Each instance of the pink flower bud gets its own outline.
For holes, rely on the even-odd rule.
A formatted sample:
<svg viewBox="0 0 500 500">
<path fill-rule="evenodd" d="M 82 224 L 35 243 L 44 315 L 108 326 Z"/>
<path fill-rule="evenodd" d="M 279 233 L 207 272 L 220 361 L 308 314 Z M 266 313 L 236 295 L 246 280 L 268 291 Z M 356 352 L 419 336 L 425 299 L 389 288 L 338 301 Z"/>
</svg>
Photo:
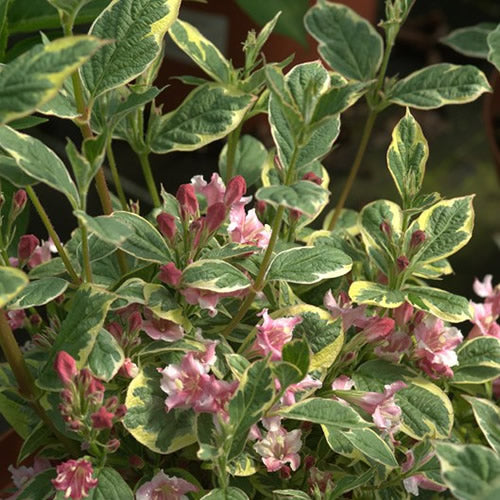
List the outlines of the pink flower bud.
<svg viewBox="0 0 500 500">
<path fill-rule="evenodd" d="M 285 465 L 280 469 L 280 477 L 285 480 L 290 478 L 291 476 L 291 469 L 289 466 Z"/>
<path fill-rule="evenodd" d="M 189 228 L 190 233 L 194 235 L 192 244 L 193 248 L 197 248 L 199 245 L 203 234 L 205 229 L 205 220 L 204 218 L 200 218 L 194 221 L 193 221 Z"/>
<path fill-rule="evenodd" d="M 71 390 L 69 389 L 65 389 L 61 391 L 60 396 L 63 401 L 67 403 L 72 403 L 73 399 L 73 395 Z"/>
<path fill-rule="evenodd" d="M 29 320 L 32 326 L 37 327 L 41 325 L 42 321 L 42 320 L 41 316 L 37 314 L 34 314 L 29 317 Z"/>
<path fill-rule="evenodd" d="M 123 335 L 123 329 L 121 325 L 117 322 L 113 321 L 106 326 L 107 331 L 112 334 L 115 339 L 119 341 L 122 339 Z"/>
<path fill-rule="evenodd" d="M 312 182 L 318 185 L 321 185 L 322 181 L 322 179 L 318 176 L 312 172 L 307 172 L 307 173 L 303 175 L 302 180 L 304 180 Z"/>
<path fill-rule="evenodd" d="M 89 395 L 99 393 L 104 394 L 105 388 L 101 381 L 95 378 L 94 376 L 90 375 L 91 377 L 86 394 Z"/>
<path fill-rule="evenodd" d="M 126 415 L 127 411 L 127 407 L 123 404 L 122 404 L 118 406 L 115 412 L 115 418 L 119 420 L 120 419 L 121 419 Z"/>
<path fill-rule="evenodd" d="M 416 248 L 422 244 L 426 239 L 426 233 L 421 230 L 417 230 L 412 233 L 410 243 L 410 247 L 412 248 Z"/>
<path fill-rule="evenodd" d="M 160 267 L 160 271 L 158 276 L 160 280 L 170 286 L 177 287 L 181 281 L 182 271 L 177 268 L 173 262 L 172 262 Z"/>
<path fill-rule="evenodd" d="M 194 186 L 191 184 L 182 184 L 178 189 L 176 196 L 181 208 L 184 218 L 186 215 L 195 215 L 198 210 L 198 203 L 195 192 Z"/>
<path fill-rule="evenodd" d="M 206 226 L 209 232 L 210 233 L 214 232 L 221 226 L 224 221 L 226 217 L 226 204 L 218 202 L 208 207 L 207 211 L 206 220 Z"/>
<path fill-rule="evenodd" d="M 224 197 L 224 203 L 228 206 L 232 205 L 233 203 L 238 202 L 245 193 L 247 188 L 245 180 L 241 175 L 239 175 L 232 178 L 228 183 Z"/>
<path fill-rule="evenodd" d="M 397 266 L 400 272 L 404 271 L 409 265 L 409 260 L 406 256 L 402 255 L 403 256 L 398 257 L 396 261 Z"/>
<path fill-rule="evenodd" d="M 16 215 L 20 214 L 24 209 L 27 201 L 27 195 L 25 190 L 21 189 L 19 189 L 14 195 L 12 201 L 13 209 Z"/>
<path fill-rule="evenodd" d="M 82 425 L 81 421 L 77 420 L 72 420 L 71 418 L 68 424 L 71 430 L 76 431 L 81 430 L 79 429 L 83 426 Z"/>
<path fill-rule="evenodd" d="M 102 405 L 97 412 L 91 414 L 92 426 L 95 429 L 104 429 L 108 428 L 109 429 L 113 427 L 113 423 L 114 413 L 110 412 Z"/>
<path fill-rule="evenodd" d="M 129 464 L 134 468 L 138 469 L 142 469 L 145 465 L 145 463 L 143 459 L 137 455 L 131 455 L 133 456 L 129 456 Z"/>
<path fill-rule="evenodd" d="M 129 316 L 128 321 L 128 326 L 129 332 L 134 332 L 138 330 L 141 327 L 142 323 L 142 318 L 141 314 L 137 311 L 135 311 Z"/>
<path fill-rule="evenodd" d="M 175 219 L 173 215 L 163 212 L 158 215 L 156 219 L 161 233 L 166 238 L 170 241 L 174 239 L 177 229 Z"/>
<path fill-rule="evenodd" d="M 388 223 L 388 222 L 384 220 L 380 225 L 380 229 L 387 237 L 391 237 L 392 235 L 392 231 L 391 227 Z"/>
<path fill-rule="evenodd" d="M 107 452 L 113 453 L 117 451 L 121 444 L 119 439 L 114 438 L 114 439 L 109 440 L 106 444 L 106 449 L 109 451 Z"/>
<path fill-rule="evenodd" d="M 58 376 L 63 383 L 63 384 L 67 384 L 72 381 L 78 372 L 74 358 L 65 351 L 58 351 L 54 364 L 54 367 L 56 371 Z"/>
<path fill-rule="evenodd" d="M 299 219 L 302 215 L 302 212 L 299 210 L 293 209 L 291 210 L 290 211 L 290 219 L 295 222 L 299 220 Z"/>
<path fill-rule="evenodd" d="M 136 364 L 132 362 L 130 358 L 125 358 L 125 359 L 122 365 L 119 370 L 119 374 L 127 378 L 134 378 L 139 372 L 139 370 Z"/>
<path fill-rule="evenodd" d="M 28 260 L 40 243 L 39 239 L 34 235 L 29 234 L 21 236 L 20 240 L 18 244 L 18 256 L 19 260 L 24 261 Z"/>
<path fill-rule="evenodd" d="M 264 215 L 266 208 L 266 203 L 263 201 L 257 201 L 255 204 L 255 209 L 257 214 L 261 217 Z"/>
<path fill-rule="evenodd" d="M 304 465 L 306 470 L 307 470 L 314 466 L 316 462 L 316 461 L 315 457 L 311 455 L 307 455 L 304 459 Z"/>
</svg>

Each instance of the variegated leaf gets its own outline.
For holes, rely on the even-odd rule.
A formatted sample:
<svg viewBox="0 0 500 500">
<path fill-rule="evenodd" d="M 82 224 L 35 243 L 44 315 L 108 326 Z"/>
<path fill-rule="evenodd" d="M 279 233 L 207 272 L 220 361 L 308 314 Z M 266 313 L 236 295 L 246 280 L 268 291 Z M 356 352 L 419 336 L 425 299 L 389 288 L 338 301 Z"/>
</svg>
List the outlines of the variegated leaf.
<svg viewBox="0 0 500 500">
<path fill-rule="evenodd" d="M 458 366 L 454 367 L 454 371 L 453 384 L 481 384 L 497 378 L 500 374 L 500 338 L 485 336 L 480 336 L 475 338 L 468 340 L 461 344 L 457 349 Z"/>
<path fill-rule="evenodd" d="M 377 283 L 366 281 L 354 281 L 349 288 L 349 295 L 352 301 L 361 304 L 373 305 L 385 308 L 396 308 L 402 304 L 405 300 L 405 296 L 401 291 L 391 289 L 384 285 Z"/>
<path fill-rule="evenodd" d="M 18 269 L 11 267 L 6 267 L 0 266 L 0 308 L 17 297 L 28 284 L 29 280 L 25 273 Z"/>
</svg>

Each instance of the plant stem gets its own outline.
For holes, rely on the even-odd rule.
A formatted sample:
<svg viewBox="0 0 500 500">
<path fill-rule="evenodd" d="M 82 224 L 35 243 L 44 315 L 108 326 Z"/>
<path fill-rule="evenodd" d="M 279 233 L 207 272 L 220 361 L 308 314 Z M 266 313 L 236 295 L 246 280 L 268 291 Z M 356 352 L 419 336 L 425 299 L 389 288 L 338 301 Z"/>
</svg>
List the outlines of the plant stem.
<svg viewBox="0 0 500 500">
<path fill-rule="evenodd" d="M 118 172 L 115 158 L 114 153 L 112 147 L 112 140 L 111 134 L 107 141 L 106 150 L 107 157 L 108 161 L 111 171 L 115 187 L 123 210 L 127 210 L 128 208 L 126 198 L 120 179 Z"/>
<path fill-rule="evenodd" d="M 79 285 L 81 281 L 72 265 L 70 260 L 45 210 L 35 192 L 31 186 L 26 186 L 26 191 L 30 199 L 45 227 L 49 235 L 54 243 L 63 262 L 74 284 Z"/>
<path fill-rule="evenodd" d="M 144 177 L 153 202 L 155 208 L 161 207 L 161 201 L 154 179 L 149 159 L 149 155 L 146 151 L 141 153 L 138 153 L 138 155 L 141 165 Z"/>
<path fill-rule="evenodd" d="M 74 456 L 78 454 L 78 449 L 75 442 L 74 443 L 59 432 L 54 425 L 51 419 L 37 400 L 37 393 L 40 391 L 36 388 L 34 379 L 29 370 L 6 318 L 4 311 L 0 308 L 0 345 L 18 384 L 20 394 L 27 400 L 43 422 L 51 431 L 66 447 L 70 453 Z"/>
<path fill-rule="evenodd" d="M 373 98 L 374 102 L 372 106 L 364 127 L 360 143 L 347 180 L 342 191 L 327 229 L 331 231 L 333 230 L 347 199 L 362 162 L 373 128 L 376 118 L 380 111 L 379 106 L 383 99 L 379 94 L 383 86 L 388 64 L 397 32 L 387 40 L 386 48 L 376 84 L 373 93 Z"/>
<path fill-rule="evenodd" d="M 79 220 L 79 225 L 81 233 L 82 254 L 84 271 L 85 275 L 85 281 L 89 283 L 93 282 L 92 273 L 92 269 L 90 259 L 90 255 L 88 243 L 88 233 L 87 229 L 83 223 Z"/>
<path fill-rule="evenodd" d="M 226 186 L 233 176 L 233 172 L 236 152 L 238 142 L 240 137 L 241 131 L 243 124 L 243 119 L 239 126 L 231 132 L 228 137 L 227 145 L 226 162 L 226 171 L 225 180 Z"/>
</svg>

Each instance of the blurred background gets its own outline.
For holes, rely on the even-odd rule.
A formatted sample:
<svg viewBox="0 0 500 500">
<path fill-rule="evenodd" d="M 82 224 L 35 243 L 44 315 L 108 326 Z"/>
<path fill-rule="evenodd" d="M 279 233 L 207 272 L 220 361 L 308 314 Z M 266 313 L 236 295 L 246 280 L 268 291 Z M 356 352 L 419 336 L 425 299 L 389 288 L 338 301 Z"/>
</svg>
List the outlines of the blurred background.
<svg viewBox="0 0 500 500">
<path fill-rule="evenodd" d="M 500 98 L 495 99 L 490 95 L 469 104 L 415 113 L 429 142 L 430 152 L 424 190 L 441 192 L 446 198 L 475 192 L 476 223 L 473 237 L 468 246 L 451 259 L 455 274 L 446 278 L 442 287 L 472 298 L 471 286 L 474 278 L 491 272 L 497 282 L 500 278 L 500 165 L 495 164 L 493 148 L 500 142 Z M 184 0 L 179 17 L 192 23 L 228 57 L 236 67 L 242 64 L 242 44 L 249 29 L 256 29 L 274 16 L 277 11 L 283 10 L 277 29 L 265 48 L 267 61 L 280 61 L 295 53 L 294 63 L 317 59 L 316 46 L 303 27 L 302 17 L 314 0 L 208 0 L 204 3 Z M 389 65 L 388 76 L 403 76 L 426 65 L 439 62 L 477 65 L 493 80 L 493 67 L 484 60 L 467 58 L 440 43 L 440 39 L 454 29 L 482 22 L 500 23 L 500 2 L 496 0 L 418 0 L 400 33 Z M 404 112 L 402 108 L 390 107 L 379 116 L 363 165 L 347 204 L 351 208 L 359 209 L 365 204 L 379 197 L 399 201 L 385 164 L 385 156 L 393 128 Z M 156 181 L 172 192 L 196 174 L 208 176 L 217 169 L 218 157 L 224 142 L 215 142 L 194 153 L 175 153 L 151 158 Z M 333 204 L 346 178 L 357 148 L 367 109 L 361 102 L 343 114 L 341 134 L 332 153 L 323 161 L 330 174 Z M 9 39 L 7 57 L 12 58 L 39 37 L 25 34 L 35 25 L 51 37 L 61 36 L 57 29 L 57 18 L 48 14 L 46 0 L 14 0 L 15 9 L 9 14 L 9 26 L 13 35 Z M 167 86 L 160 98 L 165 111 L 175 108 L 191 88 L 172 78 L 181 75 L 204 76 L 166 37 L 166 55 L 156 86 Z M 139 164 L 134 155 L 123 142 L 116 142 L 115 152 L 127 197 L 140 201 L 142 212 L 146 213 L 150 207 Z M 79 131 L 66 121 L 53 119 L 29 132 L 44 141 L 63 157 L 67 136 L 79 141 Z M 75 224 L 68 204 L 56 193 L 40 187 L 40 195 L 64 241 Z M 346 0 L 341 2 L 353 8 L 376 25 L 383 14 L 383 0 Z M 273 147 L 265 116 L 250 121 L 244 132 L 256 136 L 268 147 Z M 76 31 L 86 32 L 93 17 L 109 1 L 97 0 L 86 6 L 83 22 Z M 28 230 L 45 239 L 41 225 L 33 213 Z M 94 194 L 88 211 L 99 214 L 99 206 Z"/>
</svg>

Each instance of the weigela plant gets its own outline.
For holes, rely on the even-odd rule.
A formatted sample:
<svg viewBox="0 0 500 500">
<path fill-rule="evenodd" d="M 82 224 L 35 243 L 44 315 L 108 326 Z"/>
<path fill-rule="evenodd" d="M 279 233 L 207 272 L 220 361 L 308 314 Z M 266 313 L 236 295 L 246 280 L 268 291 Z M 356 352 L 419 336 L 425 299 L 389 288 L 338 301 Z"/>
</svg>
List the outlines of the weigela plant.
<svg viewBox="0 0 500 500">
<path fill-rule="evenodd" d="M 236 68 L 193 26 L 178 18 L 180 0 L 114 0 L 97 13 L 83 0 L 48 0 L 47 7 L 58 13 L 65 37 L 51 40 L 47 37 L 3 66 L 0 75 L 0 177 L 2 181 L 0 244 L 0 342 L 7 361 L 0 368 L 0 412 L 25 441 L 11 470 L 17 498 L 110 498 L 146 500 L 277 498 L 281 499 L 406 498 L 424 489 L 443 497 L 495 498 L 500 490 L 500 412 L 496 404 L 500 387 L 500 288 L 490 275 L 475 283 L 476 303 L 431 284 L 453 271 L 448 258 L 470 241 L 474 218 L 471 195 L 450 199 L 420 191 L 430 150 L 412 111 L 468 102 L 490 90 L 485 76 L 474 66 L 433 64 L 403 78 L 385 77 L 390 53 L 413 1 L 387 0 L 381 33 L 347 7 L 327 0 L 320 0 L 305 14 L 305 27 L 318 42 L 320 59 L 293 66 L 290 60 L 268 63 L 260 53 L 278 20 L 278 16 L 244 41 L 244 67 Z M 404 108 L 387 150 L 387 166 L 401 201 L 373 200 L 358 212 L 343 208 L 378 114 L 390 104 Z M 330 199 L 329 176 L 321 161 L 331 150 L 340 131 L 342 113 L 364 97 L 369 111 L 349 180 L 320 226 L 316 225 Z M 171 193 L 156 186 L 148 155 L 193 150 L 227 137 L 216 171 L 208 178 L 198 175 Z M 155 101 L 163 89 L 155 87 L 166 35 L 206 73 L 206 79 L 181 77 L 194 88 L 178 107 L 166 113 Z M 139 158 L 153 208 L 150 212 L 125 196 L 113 151 L 114 141 L 126 141 Z M 83 140 L 78 145 L 68 140 L 64 159 L 24 130 L 54 115 L 80 128 Z M 76 226 L 68 241 L 62 242 L 36 192 L 42 183 L 65 195 Z M 274 145 L 271 149 L 241 131 L 247 119 L 267 113 Z M 21 233 L 28 205 L 37 212 L 44 226 L 37 235 Z M 72 35 L 81 8 L 96 17 L 87 35 Z M 87 213 L 87 192 L 95 183 L 103 213 L 96 216 Z M 489 37 L 491 62 L 500 60 L 498 28 Z M 20 349 L 12 332 L 26 331 L 30 340 Z M 110 167 L 114 190 L 108 189 L 102 165 Z"/>
</svg>

